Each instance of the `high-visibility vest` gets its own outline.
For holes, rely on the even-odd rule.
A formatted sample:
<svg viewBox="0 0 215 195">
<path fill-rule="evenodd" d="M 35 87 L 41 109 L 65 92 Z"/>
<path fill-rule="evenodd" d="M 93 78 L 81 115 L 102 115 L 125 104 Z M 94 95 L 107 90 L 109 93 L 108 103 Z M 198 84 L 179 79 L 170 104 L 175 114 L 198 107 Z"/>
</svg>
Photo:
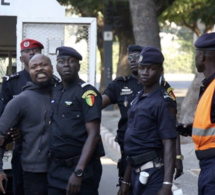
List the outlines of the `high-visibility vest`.
<svg viewBox="0 0 215 195">
<path fill-rule="evenodd" d="M 215 124 L 211 123 L 211 108 L 213 99 L 213 95 L 215 90 L 215 78 L 209 85 L 206 89 L 199 101 L 196 111 L 193 124 L 192 137 L 193 140 L 195 144 L 195 148 L 197 151 L 200 150 L 205 150 L 213 148 L 215 148 Z"/>
</svg>

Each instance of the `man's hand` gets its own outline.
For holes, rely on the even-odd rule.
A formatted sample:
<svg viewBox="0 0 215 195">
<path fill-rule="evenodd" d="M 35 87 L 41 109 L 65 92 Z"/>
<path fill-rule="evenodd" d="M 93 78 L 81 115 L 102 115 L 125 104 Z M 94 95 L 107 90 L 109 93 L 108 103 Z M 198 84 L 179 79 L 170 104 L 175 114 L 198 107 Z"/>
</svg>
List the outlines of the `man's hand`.
<svg viewBox="0 0 215 195">
<path fill-rule="evenodd" d="M 182 160 L 178 159 L 176 159 L 175 164 L 175 175 L 174 179 L 176 179 L 182 175 L 183 173 L 183 165 Z"/>
<path fill-rule="evenodd" d="M 5 173 L 1 172 L 3 173 L 0 173 L 0 193 L 1 191 L 4 195 L 6 192 L 5 190 L 7 190 L 3 188 L 6 186 L 3 186 L 3 180 L 6 180 L 7 182 L 7 177 Z"/>
<path fill-rule="evenodd" d="M 164 186 L 160 189 L 162 190 L 158 190 L 160 191 L 156 194 L 159 195 L 172 195 L 172 189 L 171 191 L 172 185 L 162 185 Z"/>
<path fill-rule="evenodd" d="M 67 191 L 66 195 L 69 195 L 79 193 L 80 191 L 82 180 L 82 178 L 77 177 L 73 172 L 69 179 L 69 181 L 67 187 Z"/>
<path fill-rule="evenodd" d="M 15 128 L 11 128 L 9 132 L 7 133 L 8 137 L 10 137 L 12 141 L 15 141 L 21 138 L 21 132 L 19 128 L 17 127 L 13 127 Z"/>
<path fill-rule="evenodd" d="M 176 125 L 176 129 L 179 134 L 183 136 L 192 136 L 192 124 L 185 124 L 179 123 Z"/>
<path fill-rule="evenodd" d="M 130 185 L 122 183 L 121 182 L 120 188 L 118 192 L 118 195 L 127 195 L 129 193 L 130 189 Z"/>
</svg>

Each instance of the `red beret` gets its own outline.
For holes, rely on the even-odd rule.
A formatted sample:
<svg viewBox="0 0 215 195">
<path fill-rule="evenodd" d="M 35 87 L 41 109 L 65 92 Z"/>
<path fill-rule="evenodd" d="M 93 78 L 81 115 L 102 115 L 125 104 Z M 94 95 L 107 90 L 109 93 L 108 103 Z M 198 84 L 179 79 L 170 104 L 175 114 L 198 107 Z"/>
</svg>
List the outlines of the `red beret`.
<svg viewBox="0 0 215 195">
<path fill-rule="evenodd" d="M 21 51 L 25 50 L 26 49 L 38 48 L 43 49 L 44 47 L 41 43 L 35 40 L 31 39 L 26 39 L 22 41 L 20 45 L 21 47 Z"/>
</svg>

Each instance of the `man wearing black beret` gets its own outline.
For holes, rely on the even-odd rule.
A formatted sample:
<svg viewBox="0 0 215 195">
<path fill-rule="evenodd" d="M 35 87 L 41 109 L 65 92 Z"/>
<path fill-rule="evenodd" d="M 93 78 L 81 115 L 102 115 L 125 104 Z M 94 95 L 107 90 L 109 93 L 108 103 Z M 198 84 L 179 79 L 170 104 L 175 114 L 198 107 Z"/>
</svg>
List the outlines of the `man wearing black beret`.
<svg viewBox="0 0 215 195">
<path fill-rule="evenodd" d="M 163 74 L 163 65 L 164 57 L 160 50 L 154 47 L 148 46 L 141 50 L 138 67 L 138 75 L 143 86 L 141 91 L 133 101 L 128 113 L 128 126 L 125 133 L 124 144 L 124 151 L 128 161 L 127 166 L 122 183 L 119 193 L 120 195 L 125 194 L 131 182 L 133 189 L 133 194 L 150 195 L 162 194 L 163 195 L 170 195 L 172 194 L 171 190 L 174 170 L 176 151 L 176 139 L 177 135 L 176 130 L 176 111 L 172 112 L 175 108 L 175 101 L 163 88 L 159 82 L 160 78 Z M 144 179 L 142 178 L 148 175 L 148 179 Z"/>
<path fill-rule="evenodd" d="M 128 64 L 131 70 L 131 75 L 119 77 L 110 83 L 107 88 L 104 92 L 102 96 L 102 107 L 104 108 L 111 104 L 117 104 L 120 110 L 121 117 L 119 121 L 118 126 L 116 141 L 119 143 L 121 152 L 121 158 L 118 162 L 119 176 L 119 184 L 121 184 L 121 181 L 124 175 L 125 170 L 126 166 L 126 158 L 124 154 L 124 135 L 126 131 L 127 127 L 127 113 L 133 100 L 141 90 L 143 88 L 142 84 L 138 79 L 138 62 L 140 57 L 140 53 L 143 49 L 143 47 L 139 45 L 129 45 L 127 51 L 128 49 Z M 166 92 L 174 98 L 173 90 L 169 84 L 165 81 L 162 75 L 160 79 L 160 84 L 163 88 L 166 94 Z M 183 171 L 182 163 L 180 159 L 178 158 L 176 163 L 176 167 L 177 171 L 175 177 L 175 179 L 181 175 Z M 180 138 L 177 143 L 178 143 L 177 152 L 178 157 L 181 156 L 180 145 Z M 176 108 L 176 101 L 174 105 Z M 156 56 L 153 57 L 157 59 Z"/>
<path fill-rule="evenodd" d="M 141 50 L 143 49 L 143 47 L 138 45 L 129 45 L 127 49 L 128 53 L 128 64 L 130 68 L 131 71 L 131 75 L 127 76 L 122 76 L 117 78 L 108 85 L 102 96 L 102 107 L 104 108 L 109 105 L 112 104 L 117 104 L 120 110 L 121 117 L 118 123 L 118 125 L 117 136 L 115 140 L 119 143 L 120 147 L 121 154 L 121 158 L 118 162 L 119 180 L 119 186 L 121 183 L 121 181 L 123 177 L 126 165 L 126 159 L 124 153 L 123 145 L 124 141 L 124 136 L 127 126 L 127 112 L 130 107 L 131 103 L 138 93 L 142 88 L 142 84 L 138 81 L 138 71 L 137 67 L 138 63 L 137 63 L 139 59 Z"/>
<path fill-rule="evenodd" d="M 194 120 L 193 122 L 192 137 L 195 144 L 196 155 L 200 163 L 201 172 L 200 172 L 198 184 L 198 195 L 211 195 L 215 194 L 215 175 L 213 170 L 215 169 L 215 107 L 215 92 L 214 94 L 215 86 L 215 32 L 210 33 L 206 33 L 199 37 L 194 44 L 196 49 L 195 64 L 198 71 L 204 73 L 205 77 L 202 83 L 203 85 L 200 89 L 200 98 L 195 114 Z"/>
<path fill-rule="evenodd" d="M 79 61 L 82 60 L 82 56 L 74 49 L 70 47 L 57 47 L 57 70 L 63 82 L 54 89 L 52 102 L 53 104 L 53 110 L 51 127 L 50 146 L 50 166 L 48 174 L 49 190 L 49 195 L 81 194 L 83 195 L 94 194 L 98 194 L 99 183 L 101 178 L 102 170 L 100 159 L 104 154 L 103 146 L 101 141 L 100 132 L 101 111 L 102 103 L 102 99 L 100 94 L 94 87 L 80 79 L 78 73 L 80 69 L 80 65 Z"/>
</svg>

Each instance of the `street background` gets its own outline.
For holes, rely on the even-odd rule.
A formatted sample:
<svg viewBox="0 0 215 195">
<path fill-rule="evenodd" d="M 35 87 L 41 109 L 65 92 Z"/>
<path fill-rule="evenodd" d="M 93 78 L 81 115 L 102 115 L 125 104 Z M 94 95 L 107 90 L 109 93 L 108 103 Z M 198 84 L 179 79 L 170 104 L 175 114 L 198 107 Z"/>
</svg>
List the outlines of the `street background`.
<svg viewBox="0 0 215 195">
<path fill-rule="evenodd" d="M 117 194 L 118 189 L 116 186 L 118 180 L 117 162 L 120 156 L 118 144 L 114 140 L 116 134 L 117 126 L 118 121 L 120 117 L 119 109 L 112 110 L 102 110 L 101 134 L 104 144 L 106 156 L 102 158 L 103 169 L 103 173 L 99 189 L 100 195 L 113 195 Z M 181 144 L 181 149 L 184 156 L 183 167 L 184 165 L 184 173 L 181 177 L 174 181 L 174 188 L 182 189 L 184 195 L 197 195 L 197 185 L 199 170 L 198 161 L 195 155 L 194 145 L 191 139 L 191 140 Z M 183 100 L 190 85 L 194 77 L 194 74 L 169 74 L 164 76 L 165 78 L 175 90 L 174 91 L 178 105 L 178 110 L 180 113 L 180 105 Z"/>
</svg>

